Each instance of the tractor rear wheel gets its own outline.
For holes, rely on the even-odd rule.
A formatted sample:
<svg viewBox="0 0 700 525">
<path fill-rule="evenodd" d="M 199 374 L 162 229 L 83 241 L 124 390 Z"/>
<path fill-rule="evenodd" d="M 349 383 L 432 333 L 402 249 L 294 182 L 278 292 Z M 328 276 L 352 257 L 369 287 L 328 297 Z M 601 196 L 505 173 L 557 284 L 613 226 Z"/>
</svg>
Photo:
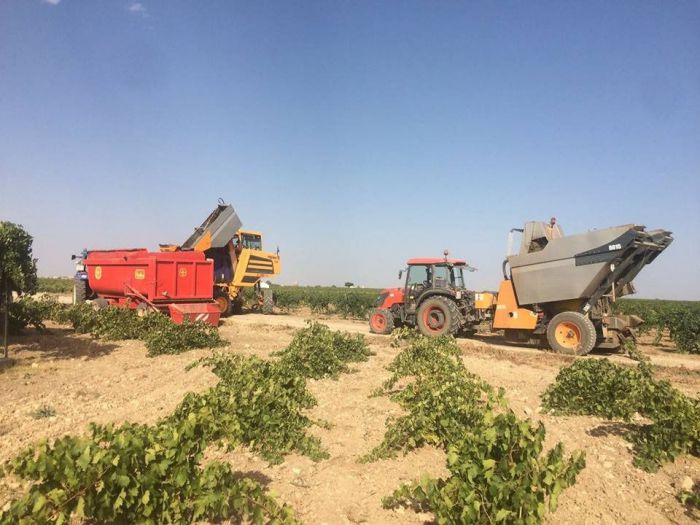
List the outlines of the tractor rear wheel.
<svg viewBox="0 0 700 525">
<path fill-rule="evenodd" d="M 370 312 L 369 321 L 370 332 L 377 334 L 388 335 L 394 330 L 394 318 L 390 311 L 386 309 L 374 309 Z"/>
<path fill-rule="evenodd" d="M 416 315 L 418 328 L 423 335 L 430 336 L 453 335 L 457 333 L 461 325 L 461 316 L 455 302 L 443 296 L 436 296 L 426 299 L 419 307 Z"/>
<path fill-rule="evenodd" d="M 263 288 L 262 291 L 263 298 L 262 307 L 262 314 L 273 314 L 274 303 L 273 290 L 269 288 Z"/>
<path fill-rule="evenodd" d="M 77 278 L 74 279 L 73 300 L 73 304 L 83 303 L 87 300 L 88 296 L 88 285 L 87 281 L 82 279 Z"/>
<path fill-rule="evenodd" d="M 568 355 L 583 355 L 587 354 L 594 348 L 597 338 L 596 330 L 591 320 L 586 316 L 580 313 L 568 311 L 562 312 L 554 316 L 547 326 L 547 339 L 550 346 L 555 352 Z"/>
</svg>

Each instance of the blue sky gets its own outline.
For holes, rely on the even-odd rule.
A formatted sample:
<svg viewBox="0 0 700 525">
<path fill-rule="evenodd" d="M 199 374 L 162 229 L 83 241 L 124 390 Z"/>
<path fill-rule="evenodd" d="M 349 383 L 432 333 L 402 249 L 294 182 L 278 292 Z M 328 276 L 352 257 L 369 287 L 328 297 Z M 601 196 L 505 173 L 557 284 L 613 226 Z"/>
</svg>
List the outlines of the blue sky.
<svg viewBox="0 0 700 525">
<path fill-rule="evenodd" d="M 445 247 L 481 270 L 469 276 L 474 289 L 496 289 L 509 229 L 530 220 L 557 217 L 568 234 L 630 222 L 673 230 L 676 242 L 635 281 L 641 297 L 700 299 L 700 2 L 302 2 L 6 0 L 0 3 L 0 219 L 22 223 L 34 236 L 41 275 L 65 275 L 71 272 L 70 254 L 83 248 L 156 247 L 159 242 L 182 242 L 221 197 L 234 204 L 246 227 L 263 230 L 268 248 L 280 247 L 284 269 L 279 283 L 340 284 L 348 280 L 370 286 L 397 285 L 396 272 L 408 257 L 439 255 Z"/>
</svg>

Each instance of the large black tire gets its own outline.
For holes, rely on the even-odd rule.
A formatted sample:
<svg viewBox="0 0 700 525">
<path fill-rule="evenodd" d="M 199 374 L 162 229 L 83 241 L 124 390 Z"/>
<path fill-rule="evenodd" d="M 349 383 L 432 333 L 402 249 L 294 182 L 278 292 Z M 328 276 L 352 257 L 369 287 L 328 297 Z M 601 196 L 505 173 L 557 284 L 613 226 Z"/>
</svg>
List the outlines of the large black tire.
<svg viewBox="0 0 700 525">
<path fill-rule="evenodd" d="M 269 288 L 263 288 L 262 291 L 263 296 L 262 311 L 263 314 L 273 314 L 274 304 L 273 291 Z"/>
<path fill-rule="evenodd" d="M 369 325 L 371 333 L 386 335 L 391 334 L 394 328 L 394 319 L 391 311 L 384 309 L 373 309 L 369 315 Z"/>
<path fill-rule="evenodd" d="M 427 299 L 417 308 L 416 319 L 417 325 L 421 333 L 427 336 L 455 335 L 459 331 L 461 324 L 461 315 L 454 301 L 442 296 L 435 296 Z"/>
<path fill-rule="evenodd" d="M 595 346 L 597 338 L 595 326 L 589 318 L 581 313 L 568 311 L 559 313 L 552 318 L 547 327 L 547 340 L 551 349 L 558 353 L 569 355 L 584 355 L 589 353 Z"/>
<path fill-rule="evenodd" d="M 232 315 L 241 315 L 243 311 L 243 300 L 240 294 L 233 302 L 232 304 L 231 311 Z"/>
<path fill-rule="evenodd" d="M 87 281 L 82 279 L 78 278 L 74 279 L 73 300 L 73 304 L 84 303 L 87 299 L 89 294 Z"/>
</svg>

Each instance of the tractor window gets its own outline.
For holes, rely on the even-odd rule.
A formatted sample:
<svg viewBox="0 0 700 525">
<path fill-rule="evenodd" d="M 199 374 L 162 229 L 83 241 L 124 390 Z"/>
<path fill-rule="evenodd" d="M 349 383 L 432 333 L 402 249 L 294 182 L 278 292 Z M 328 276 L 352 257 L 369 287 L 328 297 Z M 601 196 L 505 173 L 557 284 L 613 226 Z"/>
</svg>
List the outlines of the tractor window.
<svg viewBox="0 0 700 525">
<path fill-rule="evenodd" d="M 460 267 L 453 267 L 452 271 L 453 277 L 453 286 L 456 288 L 465 288 L 463 274 L 463 269 Z"/>
<path fill-rule="evenodd" d="M 424 265 L 413 265 L 409 266 L 407 279 L 406 283 L 408 287 L 418 284 L 422 285 L 426 285 L 426 282 L 430 284 L 430 276 L 429 267 Z"/>
<path fill-rule="evenodd" d="M 244 248 L 255 250 L 262 250 L 262 246 L 261 235 L 242 234 L 242 244 Z"/>
<path fill-rule="evenodd" d="M 449 267 L 445 266 L 434 266 L 434 286 L 437 288 L 445 288 L 451 283 Z"/>
</svg>

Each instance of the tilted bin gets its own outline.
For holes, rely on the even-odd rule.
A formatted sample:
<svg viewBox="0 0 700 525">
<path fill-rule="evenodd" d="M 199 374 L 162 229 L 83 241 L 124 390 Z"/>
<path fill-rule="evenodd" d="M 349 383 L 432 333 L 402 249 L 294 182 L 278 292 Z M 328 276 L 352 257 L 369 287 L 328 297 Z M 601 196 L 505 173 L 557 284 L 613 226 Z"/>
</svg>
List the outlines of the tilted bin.
<svg viewBox="0 0 700 525">
<path fill-rule="evenodd" d="M 622 295 L 622 288 L 633 280 L 645 265 L 653 261 L 673 240 L 670 232 L 663 230 L 646 231 L 643 226 L 627 225 L 591 231 L 581 234 L 549 238 L 543 248 L 531 243 L 538 234 L 529 231 L 526 224 L 520 255 L 512 255 L 507 258 L 519 305 L 541 304 L 581 299 L 593 303 L 603 294 L 611 293 L 614 282 L 615 294 Z"/>
</svg>

